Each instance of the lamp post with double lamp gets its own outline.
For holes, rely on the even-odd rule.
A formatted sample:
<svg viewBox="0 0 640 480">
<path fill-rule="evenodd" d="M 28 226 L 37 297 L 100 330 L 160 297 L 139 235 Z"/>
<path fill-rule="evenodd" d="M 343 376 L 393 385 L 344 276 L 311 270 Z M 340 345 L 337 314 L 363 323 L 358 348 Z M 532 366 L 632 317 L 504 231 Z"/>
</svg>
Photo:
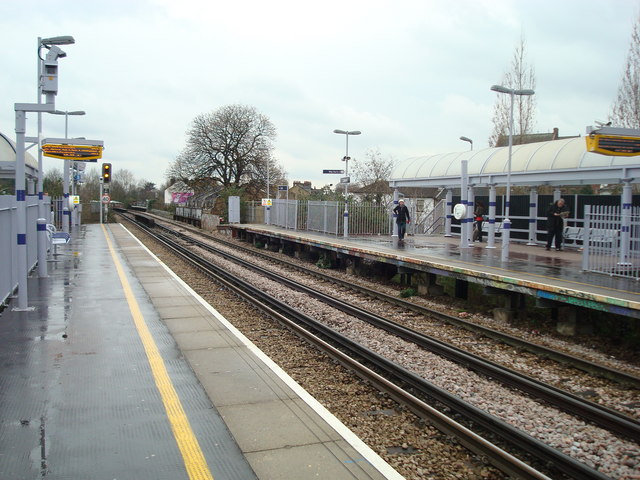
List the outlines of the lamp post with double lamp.
<svg viewBox="0 0 640 480">
<path fill-rule="evenodd" d="M 333 132 L 337 134 L 341 134 L 345 135 L 346 139 L 346 153 L 343 159 L 345 162 L 345 176 L 346 180 L 345 187 L 345 206 L 343 222 L 343 230 L 344 238 L 347 238 L 349 230 L 348 225 L 348 186 L 350 180 L 348 176 L 348 162 L 350 158 L 348 154 L 348 141 L 349 135 L 360 135 L 362 131 L 350 131 L 335 129 Z"/>
<path fill-rule="evenodd" d="M 510 214 L 511 175 L 512 149 L 514 120 L 513 116 L 514 108 L 514 99 L 515 95 L 524 96 L 530 96 L 535 94 L 534 90 L 530 89 L 515 89 L 509 88 L 499 85 L 493 85 L 490 90 L 500 93 L 510 94 L 510 111 L 508 151 L 508 165 L 505 209 L 503 223 L 501 260 L 505 263 L 508 259 L 510 238 L 511 222 L 509 218 Z"/>
<path fill-rule="evenodd" d="M 69 192 L 70 160 L 64 159 L 63 176 L 63 210 L 62 227 L 64 232 L 69 233 L 70 217 Z M 64 111 L 56 110 L 50 113 L 57 115 L 65 115 L 65 139 L 68 139 L 68 115 L 74 115 L 78 116 L 87 114 L 83 111 Z"/>
</svg>

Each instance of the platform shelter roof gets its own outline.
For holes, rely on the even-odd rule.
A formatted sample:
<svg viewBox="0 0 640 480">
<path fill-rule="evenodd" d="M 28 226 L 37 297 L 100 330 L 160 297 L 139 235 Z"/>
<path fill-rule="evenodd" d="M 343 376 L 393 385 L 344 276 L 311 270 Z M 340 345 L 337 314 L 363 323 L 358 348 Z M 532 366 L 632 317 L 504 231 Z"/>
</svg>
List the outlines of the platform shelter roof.
<svg viewBox="0 0 640 480">
<path fill-rule="evenodd" d="M 609 156 L 588 152 L 584 136 L 565 139 L 512 146 L 511 171 L 511 184 L 523 186 L 601 184 L 619 184 L 625 179 L 630 179 L 634 183 L 640 183 L 640 156 Z M 475 186 L 506 185 L 508 168 L 508 147 L 501 147 L 452 153 L 437 154 L 410 158 L 399 163 L 391 173 L 390 187 L 428 187 L 451 188 L 460 186 L 462 161 L 467 159 L 467 169 L 469 177 L 469 184 Z"/>
<path fill-rule="evenodd" d="M 15 142 L 9 139 L 9 137 L 0 132 L 0 178 L 6 178 L 15 179 L 15 169 L 16 155 Z M 37 178 L 38 166 L 38 161 L 27 151 L 25 154 L 25 173 L 28 178 Z"/>
</svg>

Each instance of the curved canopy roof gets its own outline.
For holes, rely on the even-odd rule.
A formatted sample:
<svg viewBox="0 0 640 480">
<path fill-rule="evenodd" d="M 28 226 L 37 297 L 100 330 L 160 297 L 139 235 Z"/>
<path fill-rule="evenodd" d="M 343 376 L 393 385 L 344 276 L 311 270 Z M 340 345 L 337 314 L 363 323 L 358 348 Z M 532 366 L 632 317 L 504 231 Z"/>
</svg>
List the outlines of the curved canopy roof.
<svg viewBox="0 0 640 480">
<path fill-rule="evenodd" d="M 15 170 L 16 154 L 15 143 L 2 133 L 0 133 L 0 178 L 15 178 Z M 29 152 L 25 152 L 25 173 L 27 177 L 37 178 L 38 162 Z"/>
<path fill-rule="evenodd" d="M 609 156 L 588 152 L 584 136 L 566 139 L 512 146 L 511 171 L 511 184 L 532 186 L 543 185 L 572 185 L 606 183 L 622 183 L 622 179 L 630 179 L 634 183 L 640 183 L 640 157 Z M 390 187 L 439 187 L 443 188 L 459 186 L 461 182 L 461 161 L 466 159 L 470 185 L 479 186 L 502 185 L 507 183 L 508 161 L 508 146 L 481 150 L 442 154 L 409 158 L 395 167 L 391 175 Z"/>
</svg>

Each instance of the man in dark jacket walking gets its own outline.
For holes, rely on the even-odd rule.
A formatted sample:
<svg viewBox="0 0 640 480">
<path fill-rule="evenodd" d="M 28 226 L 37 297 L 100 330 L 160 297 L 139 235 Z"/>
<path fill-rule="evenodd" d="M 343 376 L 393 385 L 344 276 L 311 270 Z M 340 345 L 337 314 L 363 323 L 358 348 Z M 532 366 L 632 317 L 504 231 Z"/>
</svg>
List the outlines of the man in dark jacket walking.
<svg viewBox="0 0 640 480">
<path fill-rule="evenodd" d="M 563 219 L 568 216 L 569 212 L 565 205 L 565 201 L 561 198 L 550 205 L 547 214 L 547 228 L 548 232 L 547 239 L 546 250 L 550 250 L 554 236 L 555 238 L 555 246 L 557 251 L 561 251 L 562 247 L 564 223 Z"/>
<path fill-rule="evenodd" d="M 398 226 L 398 234 L 399 240 L 403 240 L 406 232 L 406 224 L 410 223 L 410 217 L 408 208 L 404 205 L 404 200 L 399 200 L 399 204 L 395 207 L 393 211 L 396 215 L 396 222 Z"/>
</svg>

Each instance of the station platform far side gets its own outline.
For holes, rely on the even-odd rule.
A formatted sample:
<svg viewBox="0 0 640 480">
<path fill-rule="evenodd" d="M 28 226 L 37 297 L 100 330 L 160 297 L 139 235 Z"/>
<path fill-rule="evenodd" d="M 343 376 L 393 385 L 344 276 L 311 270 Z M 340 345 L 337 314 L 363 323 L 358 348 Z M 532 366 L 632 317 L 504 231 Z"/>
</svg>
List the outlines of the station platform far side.
<svg viewBox="0 0 640 480">
<path fill-rule="evenodd" d="M 470 248 L 460 248 L 460 238 L 437 236 L 410 236 L 400 243 L 388 236 L 345 237 L 305 231 L 297 231 L 268 225 L 246 224 L 235 224 L 230 226 L 237 236 L 246 233 L 333 251 L 340 254 L 380 262 L 391 263 L 403 268 L 466 280 L 509 292 L 518 292 L 548 301 L 580 306 L 640 319 L 640 285 L 637 280 L 582 271 L 581 254 L 576 248 L 563 251 L 547 251 L 542 247 L 515 243 L 511 245 L 508 262 L 501 261 L 500 243 L 492 250 L 484 243 L 474 243 Z"/>
</svg>

